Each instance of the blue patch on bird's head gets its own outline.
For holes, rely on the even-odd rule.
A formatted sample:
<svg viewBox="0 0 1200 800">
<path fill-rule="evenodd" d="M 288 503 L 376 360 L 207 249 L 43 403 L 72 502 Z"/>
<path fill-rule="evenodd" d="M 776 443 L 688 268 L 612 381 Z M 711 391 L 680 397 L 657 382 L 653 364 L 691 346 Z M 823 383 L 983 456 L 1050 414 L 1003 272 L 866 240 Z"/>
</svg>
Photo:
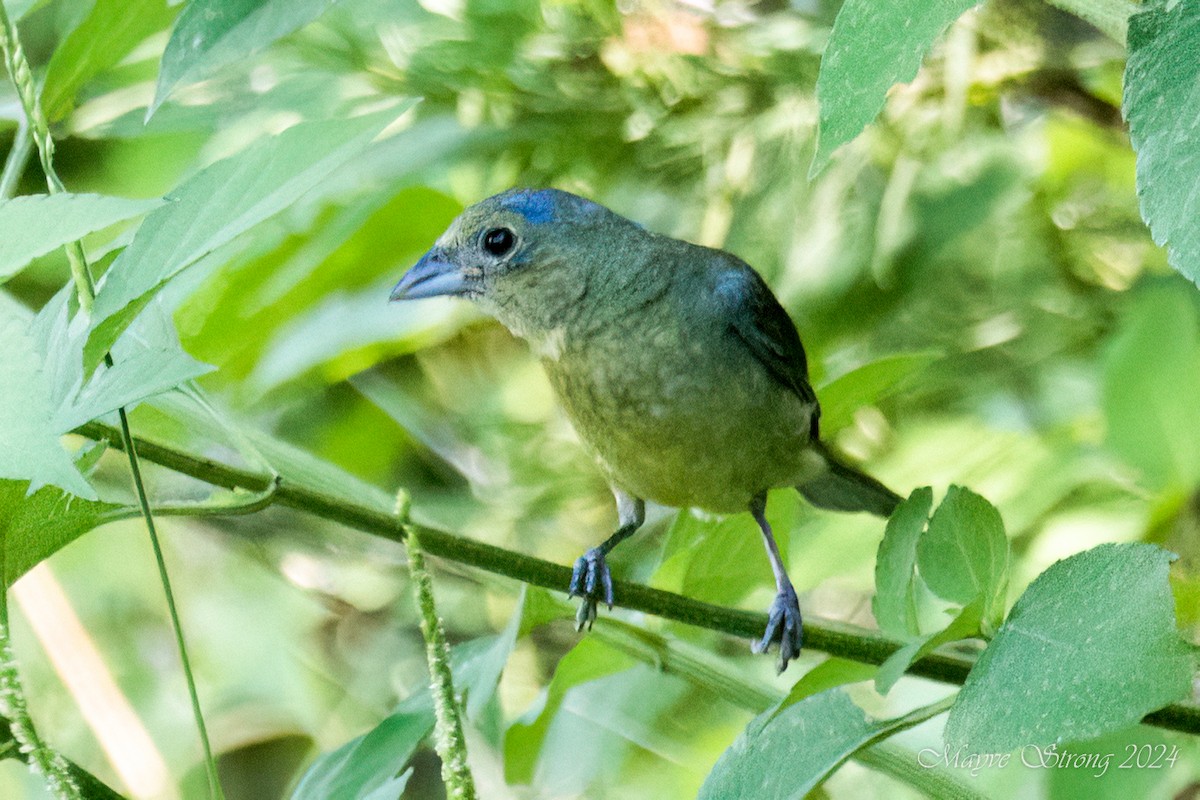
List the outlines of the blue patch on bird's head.
<svg viewBox="0 0 1200 800">
<path fill-rule="evenodd" d="M 604 208 L 594 202 L 562 190 L 552 189 L 517 189 L 504 193 L 498 198 L 502 207 L 521 215 L 531 224 L 538 225 L 556 221 L 563 222 L 584 223 L 597 217 L 604 212 Z"/>
<path fill-rule="evenodd" d="M 552 221 L 555 217 L 557 203 L 555 195 L 559 193 L 554 190 L 523 190 L 512 193 L 501 202 L 504 207 L 522 215 L 528 221 L 533 224 L 542 224 Z"/>
</svg>

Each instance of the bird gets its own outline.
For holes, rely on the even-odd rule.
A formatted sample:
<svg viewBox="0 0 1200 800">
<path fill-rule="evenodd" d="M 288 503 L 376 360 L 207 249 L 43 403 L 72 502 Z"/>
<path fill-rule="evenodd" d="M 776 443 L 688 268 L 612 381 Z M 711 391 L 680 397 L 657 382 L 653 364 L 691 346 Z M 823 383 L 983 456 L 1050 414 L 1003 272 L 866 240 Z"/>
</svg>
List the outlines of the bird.
<svg viewBox="0 0 1200 800">
<path fill-rule="evenodd" d="M 567 593 L 580 599 L 576 628 L 591 628 L 601 601 L 612 609 L 615 591 L 606 556 L 645 522 L 645 502 L 724 514 L 750 512 L 761 532 L 777 589 L 763 636 L 751 646 L 759 654 L 778 644 L 779 673 L 800 653 L 804 627 L 798 600 L 764 511 L 768 490 L 792 487 L 817 508 L 889 516 L 902 498 L 879 481 L 847 464 L 819 438 L 820 405 L 809 379 L 806 354 L 796 327 L 763 278 L 745 262 L 730 253 L 655 233 L 593 201 L 562 190 L 514 188 L 467 207 L 391 290 L 390 301 L 449 296 L 468 299 L 528 344 L 541 361 L 562 408 L 611 485 L 619 521 L 614 534 L 576 560 Z"/>
</svg>

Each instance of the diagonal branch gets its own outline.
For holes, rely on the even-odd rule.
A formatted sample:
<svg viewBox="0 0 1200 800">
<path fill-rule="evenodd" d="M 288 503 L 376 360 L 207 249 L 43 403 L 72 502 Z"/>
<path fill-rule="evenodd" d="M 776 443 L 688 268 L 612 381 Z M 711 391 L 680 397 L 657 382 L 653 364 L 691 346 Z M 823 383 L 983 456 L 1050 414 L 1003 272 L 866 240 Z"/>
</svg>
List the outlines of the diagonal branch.
<svg viewBox="0 0 1200 800">
<path fill-rule="evenodd" d="M 306 512 L 384 538 L 402 543 L 409 528 L 416 529 L 426 553 L 556 591 L 564 591 L 572 573 L 568 567 L 442 531 L 420 526 L 392 513 L 291 481 L 283 474 L 273 495 L 274 503 Z M 614 580 L 615 605 L 743 638 L 755 639 L 766 625 L 766 615 L 719 606 L 638 584 Z M 833 620 L 805 617 L 804 630 L 806 647 L 838 657 L 879 665 L 905 644 L 878 631 Z M 135 444 L 140 457 L 218 487 L 262 492 L 276 479 L 269 475 L 229 465 L 151 440 L 138 439 Z M 937 651 L 911 664 L 907 674 L 961 686 L 975 662 L 971 657 Z M 1200 735 L 1200 705 L 1179 702 L 1147 715 L 1142 722 L 1159 727 Z M 122 447 L 118 429 L 97 421 L 81 426 L 76 433 L 95 440 L 108 440 L 111 446 Z"/>
</svg>

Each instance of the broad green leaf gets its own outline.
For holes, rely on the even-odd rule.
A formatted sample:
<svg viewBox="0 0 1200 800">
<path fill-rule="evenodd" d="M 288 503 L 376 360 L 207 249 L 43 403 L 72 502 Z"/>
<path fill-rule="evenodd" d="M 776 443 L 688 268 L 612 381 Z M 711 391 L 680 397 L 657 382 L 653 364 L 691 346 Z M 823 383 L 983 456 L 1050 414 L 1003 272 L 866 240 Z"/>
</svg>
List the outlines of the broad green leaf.
<svg viewBox="0 0 1200 800">
<path fill-rule="evenodd" d="M 858 750 L 878 740 L 920 723 L 941 711 L 940 703 L 895 719 L 877 720 L 871 718 L 840 689 L 832 689 L 794 704 L 777 714 L 773 708 L 756 717 L 716 763 L 700 790 L 697 800 L 726 800 L 730 798 L 754 798 L 758 800 L 801 800 Z"/>
<path fill-rule="evenodd" d="M 87 331 L 87 319 L 80 314 L 69 320 L 67 302 L 72 290 L 69 283 L 37 313 L 30 327 L 30 333 L 43 360 L 43 372 L 49 382 L 52 431 L 58 434 L 70 432 L 82 424 L 176 387 L 213 369 L 192 358 L 180 348 L 173 324 L 159 303 L 154 305 L 138 318 L 137 324 L 129 329 L 114 348 L 115 366 L 98 368 L 85 385 L 83 380 L 82 350 Z"/>
<path fill-rule="evenodd" d="M 891 355 L 863 365 L 829 382 L 819 390 L 822 432 L 833 432 L 852 424 L 854 412 L 862 406 L 872 404 L 899 388 L 905 380 L 939 358 L 940 354 L 933 352 L 912 353 Z"/>
<path fill-rule="evenodd" d="M 84 423 L 166 391 L 212 370 L 211 366 L 198 362 L 179 349 L 155 349 L 141 351 L 120 360 L 112 367 L 102 367 L 68 406 L 59 409 L 52 423 L 53 428 L 60 433 L 66 433 Z"/>
<path fill-rule="evenodd" d="M 5 547 L 4 586 L 9 586 L 34 566 L 96 526 L 107 513 L 119 510 L 120 506 L 104 502 L 88 500 L 67 494 L 55 487 L 47 486 L 27 495 L 29 484 L 25 481 L 0 480 L 0 527 Z"/>
<path fill-rule="evenodd" d="M 925 635 L 909 643 L 897 651 L 879 666 L 875 682 L 877 693 L 887 694 L 891 688 L 903 675 L 910 665 L 919 660 L 941 645 L 979 635 L 983 601 L 978 599 L 969 605 L 963 608 L 955 618 L 942 630 Z"/>
<path fill-rule="evenodd" d="M 966 488 L 952 485 L 930 520 L 928 530 L 917 543 L 917 563 L 922 578 L 932 591 L 945 600 L 965 606 L 982 597 L 984 605 L 982 611 L 985 624 L 997 623 L 1002 618 L 1009 557 L 1009 548 L 1002 520 L 997 510 L 985 499 Z"/>
<path fill-rule="evenodd" d="M 147 217 L 133 240 L 110 267 L 96 299 L 93 327 L 85 352 L 85 365 L 95 365 L 161 285 L 195 261 L 286 207 L 367 146 L 404 108 L 400 107 L 346 120 L 324 120 L 297 124 L 278 135 L 261 140 L 244 151 L 210 165 L 189 179 L 168 196 L 169 203 Z"/>
<path fill-rule="evenodd" d="M 456 691 L 467 696 L 465 706 L 469 718 L 475 720 L 479 718 L 488 702 L 494 695 L 501 676 L 519 636 L 523 625 L 527 587 L 523 583 L 516 607 L 505 628 L 498 636 L 484 638 L 470 643 L 479 642 L 479 646 L 467 652 L 462 644 L 458 647 L 458 660 L 454 669 Z"/>
<path fill-rule="evenodd" d="M 775 708 L 772 718 L 793 705 L 830 689 L 847 684 L 870 680 L 876 673 L 878 666 L 836 657 L 830 657 L 805 673 L 793 686 L 787 695 Z"/>
<path fill-rule="evenodd" d="M 72 31 L 55 51 L 48 66 L 41 97 L 43 111 L 51 122 L 59 120 L 71 111 L 77 93 L 88 81 L 120 62 L 133 48 L 152 34 L 165 28 L 179 9 L 165 0 L 97 0 L 88 16 Z"/>
<path fill-rule="evenodd" d="M 27 323 L 21 319 L 7 315 L 0 318 L 0 351 L 5 355 L 0 361 L 0 478 L 30 482 L 30 491 L 36 491 L 45 484 L 57 486 L 75 495 L 94 500 L 97 494 L 80 474 L 59 442 L 50 420 L 50 392 L 34 342 L 27 333 Z"/>
<path fill-rule="evenodd" d="M 161 200 L 139 200 L 88 194 L 63 194 L 52 195 L 31 195 L 0 201 L 0 240 L 5 244 L 0 250 L 0 283 L 12 277 L 35 258 L 93 232 L 150 211 L 163 204 Z"/>
<path fill-rule="evenodd" d="M 1091 738 L 1132 725 L 1150 712 L 1190 695 L 1195 660 L 1194 651 L 1178 634 L 1168 576 L 1171 554 L 1151 544 L 1105 544 L 1053 564 L 1028 587 L 971 671 L 948 720 L 945 736 L 949 748 L 965 747 L 971 752 L 1006 752 L 1020 747 Z"/>
<path fill-rule="evenodd" d="M 1200 215 L 1200 196 L 1195 189 L 1200 180 L 1200 144 L 1195 135 L 1200 118 L 1197 91 L 1200 81 L 1200 4 L 1193 2 L 1155 2 L 1130 18 L 1127 43 L 1129 53 L 1125 69 L 1123 112 L 1129 124 L 1131 142 L 1137 154 L 1137 189 L 1141 202 L 1141 211 L 1156 243 L 1166 247 L 1171 265 L 1194 282 L 1200 282 L 1200 230 L 1194 222 Z"/>
<path fill-rule="evenodd" d="M 292 795 L 292 800 L 327 800 L 331 798 L 344 798 L 348 800 L 379 800 L 400 798 L 410 773 L 404 770 L 415 751 L 434 728 L 434 715 L 428 692 L 417 695 L 369 732 L 350 741 L 341 747 L 318 758 L 307 771 Z"/>
<path fill-rule="evenodd" d="M 875 572 L 876 592 L 872 602 L 873 612 L 880 629 L 894 636 L 903 637 L 919 634 L 918 618 L 914 588 L 918 541 L 925 529 L 932 501 L 932 488 L 922 487 L 914 490 L 910 496 L 896 508 L 889 519 L 877 553 Z"/>
<path fill-rule="evenodd" d="M 12 21 L 18 21 L 31 12 L 47 4 L 50 0 L 5 0 L 5 6 L 9 16 Z"/>
<path fill-rule="evenodd" d="M 882 109 L 888 91 L 894 84 L 911 81 L 916 75 L 924 56 L 934 42 L 951 23 L 976 4 L 977 0 L 899 0 L 883 3 L 872 0 L 847 0 L 840 8 L 822 58 L 817 83 L 819 118 L 818 144 L 809 173 L 812 178 L 823 169 L 836 149 L 856 136 Z"/>
<path fill-rule="evenodd" d="M 677 514 L 668 531 L 663 562 L 655 573 L 654 584 L 709 602 L 726 605 L 739 602 L 755 587 L 771 585 L 770 567 L 757 525 L 747 513 L 715 519 L 686 509 Z M 787 559 L 788 536 L 776 535 L 785 563 Z M 784 533 L 791 528 L 776 521 L 775 529 Z M 776 516 L 769 511 L 769 519 Z"/>
<path fill-rule="evenodd" d="M 1129 464 L 1141 472 L 1142 480 L 1153 488 L 1189 491 L 1200 481 L 1200 423 L 1193 398 L 1200 397 L 1200 313 L 1197 308 L 1195 288 L 1180 279 L 1147 284 L 1134 293 L 1109 352 L 1104 371 L 1104 406 L 1109 446 Z"/>
<path fill-rule="evenodd" d="M 533 707 L 507 730 L 504 741 L 505 778 L 510 783 L 528 783 L 532 781 L 540 754 L 551 725 L 569 690 L 578 685 L 628 669 L 635 664 L 630 657 L 611 648 L 594 639 L 585 638 L 559 661 L 552 680 Z"/>
<path fill-rule="evenodd" d="M 249 58 L 276 40 L 301 28 L 324 13 L 337 0 L 192 0 L 181 13 L 163 55 L 154 99 L 147 112 L 148 119 L 179 84 L 201 79 L 223 66 Z"/>
</svg>

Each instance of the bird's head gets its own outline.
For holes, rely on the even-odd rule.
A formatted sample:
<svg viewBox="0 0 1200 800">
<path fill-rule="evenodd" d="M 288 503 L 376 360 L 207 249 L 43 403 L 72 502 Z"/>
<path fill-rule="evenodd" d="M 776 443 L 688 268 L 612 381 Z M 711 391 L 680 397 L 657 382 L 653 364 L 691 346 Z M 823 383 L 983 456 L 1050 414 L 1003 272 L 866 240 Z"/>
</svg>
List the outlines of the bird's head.
<svg viewBox="0 0 1200 800">
<path fill-rule="evenodd" d="M 587 272 L 595 269 L 595 259 L 586 257 L 595 228 L 630 223 L 600 205 L 564 191 L 515 189 L 488 198 L 462 211 L 432 247 L 396 284 L 389 299 L 403 300 L 452 295 L 471 299 L 519 335 L 532 333 L 581 295 L 589 279 Z"/>
</svg>

